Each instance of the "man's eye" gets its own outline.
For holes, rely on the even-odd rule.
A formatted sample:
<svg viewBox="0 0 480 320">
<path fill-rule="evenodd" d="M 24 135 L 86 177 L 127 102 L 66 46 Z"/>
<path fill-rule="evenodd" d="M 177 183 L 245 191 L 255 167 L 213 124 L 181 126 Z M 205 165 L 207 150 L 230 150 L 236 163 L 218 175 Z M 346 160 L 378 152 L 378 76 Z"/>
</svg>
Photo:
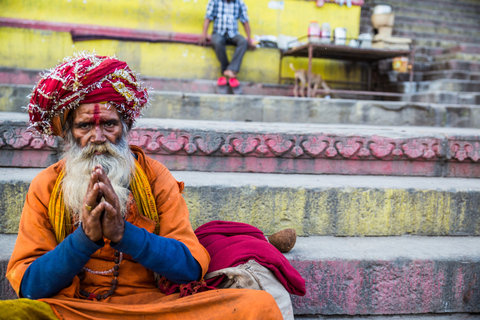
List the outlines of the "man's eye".
<svg viewBox="0 0 480 320">
<path fill-rule="evenodd" d="M 79 127 L 81 129 L 87 129 L 91 126 L 88 124 L 80 124 Z"/>
<path fill-rule="evenodd" d="M 105 127 L 110 128 L 114 126 L 114 123 L 107 122 L 106 124 L 105 122 Z"/>
</svg>

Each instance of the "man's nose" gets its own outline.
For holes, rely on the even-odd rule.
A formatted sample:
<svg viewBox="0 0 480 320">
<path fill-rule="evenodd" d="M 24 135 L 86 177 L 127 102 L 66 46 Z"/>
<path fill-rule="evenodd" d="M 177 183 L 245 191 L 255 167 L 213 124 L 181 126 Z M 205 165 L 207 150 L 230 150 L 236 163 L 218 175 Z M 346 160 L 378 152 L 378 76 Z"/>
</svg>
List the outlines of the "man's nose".
<svg viewBox="0 0 480 320">
<path fill-rule="evenodd" d="M 94 128 L 92 137 L 93 141 L 91 142 L 95 143 L 100 144 L 106 141 L 106 137 L 105 136 L 104 131 L 101 125 L 95 125 Z"/>
</svg>

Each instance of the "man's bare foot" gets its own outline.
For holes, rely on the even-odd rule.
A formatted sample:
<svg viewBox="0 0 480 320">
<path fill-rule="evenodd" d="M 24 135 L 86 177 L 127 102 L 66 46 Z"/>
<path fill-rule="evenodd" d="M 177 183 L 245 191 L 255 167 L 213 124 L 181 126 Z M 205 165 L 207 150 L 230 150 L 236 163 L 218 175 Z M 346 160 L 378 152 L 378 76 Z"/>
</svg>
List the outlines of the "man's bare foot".
<svg viewBox="0 0 480 320">
<path fill-rule="evenodd" d="M 223 74 L 225 76 L 229 78 L 236 78 L 236 73 L 234 71 L 230 70 L 229 71 L 228 69 L 224 71 Z"/>
</svg>

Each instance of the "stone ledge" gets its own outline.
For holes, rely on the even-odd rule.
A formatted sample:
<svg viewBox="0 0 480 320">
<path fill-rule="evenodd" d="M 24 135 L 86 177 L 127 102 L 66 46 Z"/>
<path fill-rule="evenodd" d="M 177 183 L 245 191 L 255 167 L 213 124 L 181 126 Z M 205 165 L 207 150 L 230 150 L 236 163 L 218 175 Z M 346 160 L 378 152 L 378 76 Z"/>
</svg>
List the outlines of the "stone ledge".
<svg viewBox="0 0 480 320">
<path fill-rule="evenodd" d="M 449 318 L 451 313 L 480 313 L 480 292 L 477 288 L 477 280 L 480 276 L 480 255 L 478 251 L 470 249 L 480 247 L 480 238 L 424 237 L 351 238 L 320 237 L 299 237 L 293 250 L 284 255 L 306 280 L 307 294 L 303 297 L 291 296 L 296 316 L 321 315 L 357 315 L 418 315 L 445 314 Z M 15 298 L 11 295 L 1 295 L 0 299 Z M 8 241 L 13 244 L 15 236 L 8 236 Z M 11 294 L 7 287 L 1 294 Z M 0 284 L 4 287 L 9 284 L 5 281 Z M 0 233 L 0 241 L 6 236 Z M 6 265 L 5 257 L 0 265 Z"/>
<path fill-rule="evenodd" d="M 249 173 L 226 173 L 175 171 L 171 172 L 177 180 L 186 182 L 184 195 L 190 214 L 190 220 L 194 228 L 213 220 L 235 221 L 248 223 L 257 226 L 267 234 L 271 234 L 283 228 L 295 228 L 298 235 L 305 236 L 321 235 L 352 236 L 386 236 L 411 235 L 451 236 L 480 235 L 480 215 L 478 215 L 478 204 L 480 200 L 480 188 L 477 179 L 361 176 L 257 174 Z M 0 233 L 16 233 L 25 197 L 30 181 L 38 173 L 39 169 L 0 169 Z"/>
<path fill-rule="evenodd" d="M 244 172 L 322 174 L 469 177 L 480 177 L 480 129 L 397 127 L 272 123 L 155 119 L 140 119 L 130 135 L 130 144 L 140 146 L 147 154 L 163 163 L 172 170 Z M 4 113 L 5 119 L 0 121 L 0 167 L 45 167 L 59 160 L 61 150 L 61 139 L 45 140 L 38 134 L 27 129 L 26 114 Z"/>
<path fill-rule="evenodd" d="M 452 238 L 445 237 L 435 238 L 413 237 L 356 238 L 308 237 L 299 239 L 296 247 L 286 256 L 305 279 L 307 284 L 307 295 L 303 297 L 292 296 L 296 314 L 319 314 L 326 315 L 343 314 L 356 315 L 419 314 L 453 312 L 480 312 L 480 291 L 476 289 L 480 268 L 480 251 L 471 249 L 480 247 L 480 238 Z"/>
<path fill-rule="evenodd" d="M 176 79 L 157 79 L 159 90 L 152 92 L 153 102 L 151 108 L 145 110 L 145 117 L 157 118 L 235 121 L 281 122 L 338 124 L 348 124 L 390 126 L 406 126 L 467 127 L 476 128 L 480 127 L 480 107 L 474 103 L 455 102 L 447 97 L 454 92 L 445 92 L 447 99 L 443 100 L 427 100 L 428 102 L 413 102 L 366 100 L 376 98 L 365 96 L 355 96 L 354 92 L 345 96 L 351 99 L 296 98 L 284 96 L 292 93 L 290 87 L 284 89 L 282 93 L 274 93 L 279 87 L 274 85 L 270 86 L 259 84 L 252 84 L 251 95 L 225 95 L 213 94 L 211 90 L 204 88 L 213 86 L 205 81 L 180 81 Z M 26 106 L 29 102 L 26 96 L 31 94 L 32 86 L 0 84 L 0 110 L 6 112 L 21 112 L 21 106 Z M 254 88 L 262 87 L 257 92 Z M 408 95 L 404 95 L 404 99 L 408 99 Z"/>
<path fill-rule="evenodd" d="M 470 314 L 466 313 L 452 313 L 450 314 L 436 314 L 403 315 L 399 315 L 377 316 L 373 315 L 365 316 L 360 315 L 358 316 L 327 316 L 317 315 L 313 316 L 303 315 L 296 315 L 294 319 L 297 320 L 480 320 L 480 314 L 474 313 Z"/>
</svg>

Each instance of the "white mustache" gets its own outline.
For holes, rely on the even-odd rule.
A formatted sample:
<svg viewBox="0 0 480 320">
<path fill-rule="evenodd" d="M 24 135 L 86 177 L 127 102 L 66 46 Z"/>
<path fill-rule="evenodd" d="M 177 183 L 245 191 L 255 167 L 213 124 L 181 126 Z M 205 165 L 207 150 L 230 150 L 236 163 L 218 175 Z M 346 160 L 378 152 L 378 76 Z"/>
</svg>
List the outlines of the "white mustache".
<svg viewBox="0 0 480 320">
<path fill-rule="evenodd" d="M 103 154 L 107 154 L 115 157 L 119 157 L 120 155 L 119 150 L 118 152 L 119 147 L 115 145 L 108 141 L 105 142 L 101 144 L 98 144 L 90 143 L 81 150 L 82 156 L 82 157 L 87 158 L 94 156 L 96 152 L 99 152 Z"/>
</svg>

